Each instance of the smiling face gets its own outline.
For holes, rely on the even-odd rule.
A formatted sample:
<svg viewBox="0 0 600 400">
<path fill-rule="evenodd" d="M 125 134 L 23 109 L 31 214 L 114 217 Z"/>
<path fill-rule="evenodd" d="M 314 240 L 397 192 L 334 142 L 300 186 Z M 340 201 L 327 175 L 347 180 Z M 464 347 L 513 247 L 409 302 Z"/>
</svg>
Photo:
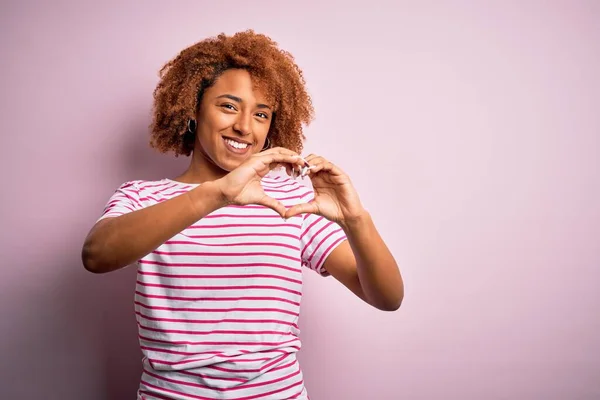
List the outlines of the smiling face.
<svg viewBox="0 0 600 400">
<path fill-rule="evenodd" d="M 237 69 L 231 69 L 226 71 L 218 77 L 213 85 L 204 91 L 197 115 L 197 131 L 193 157 L 194 169 L 202 175 L 201 180 L 213 180 L 221 177 L 241 164 L 247 158 L 263 149 L 270 126 L 273 114 L 272 108 L 263 93 L 253 85 L 250 73 L 245 70 Z"/>
</svg>

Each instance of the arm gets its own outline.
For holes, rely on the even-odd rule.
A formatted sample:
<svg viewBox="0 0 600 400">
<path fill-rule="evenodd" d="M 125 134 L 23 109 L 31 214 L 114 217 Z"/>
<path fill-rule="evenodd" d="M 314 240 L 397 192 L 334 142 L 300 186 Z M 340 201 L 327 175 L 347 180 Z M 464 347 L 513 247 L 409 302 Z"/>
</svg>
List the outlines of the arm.
<svg viewBox="0 0 600 400">
<path fill-rule="evenodd" d="M 377 230 L 369 214 L 362 205 L 357 192 L 347 175 L 338 167 L 322 157 L 310 154 L 306 159 L 312 167 L 307 174 L 311 179 L 315 195 L 312 201 L 291 207 L 286 214 L 286 218 L 302 213 L 312 213 L 320 215 L 339 224 L 344 231 L 348 240 L 341 243 L 329 255 L 325 261 L 324 266 L 327 271 L 364 301 L 381 310 L 395 310 L 399 308 L 404 296 L 404 284 L 396 262 Z"/>
<path fill-rule="evenodd" d="M 127 266 L 154 250 L 167 240 L 202 218 L 225 204 L 218 187 L 214 182 L 207 182 L 188 192 L 158 204 L 117 217 L 107 218 L 100 221 L 92 228 L 85 241 L 82 251 L 82 260 L 86 270 L 97 273 L 110 272 Z"/>
<path fill-rule="evenodd" d="M 272 169 L 281 164 L 298 167 L 304 163 L 295 152 L 281 148 L 275 148 L 251 156 L 246 161 L 223 177 L 214 181 L 208 181 L 184 194 L 157 204 L 119 216 L 101 220 L 92 228 L 85 241 L 82 251 L 82 260 L 85 268 L 89 271 L 97 273 L 110 272 L 127 266 L 151 252 L 167 240 L 212 212 L 229 204 L 259 204 L 270 208 L 283 216 L 287 210 L 282 203 L 266 195 L 261 186 L 261 179 Z"/>
<path fill-rule="evenodd" d="M 404 294 L 404 284 L 397 263 L 379 234 L 369 214 L 365 211 L 362 215 L 352 220 L 340 224 L 347 236 L 348 240 L 341 243 L 327 258 L 324 264 L 325 269 L 334 277 L 360 298 L 372 306 L 385 311 L 395 311 L 400 307 Z"/>
</svg>

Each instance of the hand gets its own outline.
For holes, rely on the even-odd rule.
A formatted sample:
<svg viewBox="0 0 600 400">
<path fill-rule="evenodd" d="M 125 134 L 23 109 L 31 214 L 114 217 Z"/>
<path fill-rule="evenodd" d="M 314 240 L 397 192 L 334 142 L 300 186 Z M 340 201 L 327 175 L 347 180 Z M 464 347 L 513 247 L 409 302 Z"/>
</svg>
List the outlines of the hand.
<svg viewBox="0 0 600 400">
<path fill-rule="evenodd" d="M 289 208 L 285 214 L 285 218 L 289 218 L 295 215 L 303 213 L 311 213 L 320 215 L 330 220 L 341 224 L 359 217 L 366 212 L 361 203 L 357 192 L 351 182 L 349 177 L 339 168 L 322 157 L 312 154 L 305 158 L 311 166 L 307 173 L 312 183 L 314 191 L 314 200 L 308 203 L 299 204 Z"/>
<path fill-rule="evenodd" d="M 265 206 L 274 210 L 283 217 L 287 210 L 285 206 L 277 200 L 267 195 L 264 191 L 261 184 L 261 180 L 269 171 L 280 166 L 284 166 L 290 175 L 292 170 L 299 170 L 305 164 L 301 157 L 296 153 L 284 148 L 278 147 L 257 153 L 251 156 L 240 165 L 225 176 L 215 181 L 217 183 L 226 205 L 234 204 L 238 205 L 257 204 Z"/>
</svg>

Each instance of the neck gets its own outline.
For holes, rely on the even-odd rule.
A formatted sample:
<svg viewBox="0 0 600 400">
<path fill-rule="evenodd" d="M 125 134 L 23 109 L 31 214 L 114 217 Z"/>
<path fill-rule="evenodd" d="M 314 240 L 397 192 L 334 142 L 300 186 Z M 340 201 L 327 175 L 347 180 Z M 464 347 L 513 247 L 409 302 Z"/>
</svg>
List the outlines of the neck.
<svg viewBox="0 0 600 400">
<path fill-rule="evenodd" d="M 186 183 L 202 183 L 219 179 L 226 175 L 229 172 L 214 164 L 210 158 L 201 151 L 195 151 L 192 154 L 189 166 L 186 171 L 175 179 L 175 180 Z"/>
</svg>

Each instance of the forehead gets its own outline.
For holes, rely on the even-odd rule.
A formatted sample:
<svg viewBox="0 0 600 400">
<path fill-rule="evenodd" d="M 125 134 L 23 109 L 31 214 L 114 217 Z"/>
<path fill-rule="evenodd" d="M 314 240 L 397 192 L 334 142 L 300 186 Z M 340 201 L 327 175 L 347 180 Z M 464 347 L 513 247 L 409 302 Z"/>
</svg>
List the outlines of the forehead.
<svg viewBox="0 0 600 400">
<path fill-rule="evenodd" d="M 240 69 L 229 69 L 221 74 L 215 81 L 215 82 L 207 91 L 213 98 L 225 94 L 231 94 L 241 98 L 246 101 L 253 102 L 265 103 L 267 99 L 266 93 L 261 87 L 261 86 L 251 75 L 248 71 Z"/>
</svg>

